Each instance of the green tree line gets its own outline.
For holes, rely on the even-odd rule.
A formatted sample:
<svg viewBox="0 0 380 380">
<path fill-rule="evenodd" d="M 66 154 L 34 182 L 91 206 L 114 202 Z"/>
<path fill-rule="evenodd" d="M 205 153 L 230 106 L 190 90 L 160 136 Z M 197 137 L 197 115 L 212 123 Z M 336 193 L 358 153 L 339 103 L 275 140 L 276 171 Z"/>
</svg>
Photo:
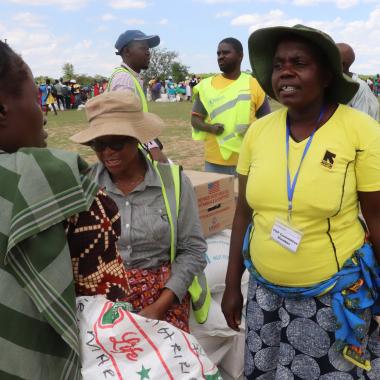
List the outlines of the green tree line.
<svg viewBox="0 0 380 380">
<path fill-rule="evenodd" d="M 189 67 L 180 62 L 178 53 L 164 48 L 155 48 L 151 50 L 151 59 L 149 68 L 142 73 L 143 78 L 147 82 L 152 79 L 166 80 L 170 75 L 176 83 L 183 81 L 189 76 L 190 76 Z M 63 81 L 75 80 L 82 85 L 88 85 L 92 84 L 96 81 L 99 82 L 107 78 L 101 75 L 94 75 L 80 74 L 76 73 L 73 64 L 69 62 L 65 62 L 62 67 L 62 75 Z M 35 78 L 37 82 L 44 82 L 47 77 L 45 76 L 40 76 Z M 200 74 L 201 77 L 210 76 L 206 74 Z M 52 80 L 59 78 L 50 78 Z"/>
</svg>

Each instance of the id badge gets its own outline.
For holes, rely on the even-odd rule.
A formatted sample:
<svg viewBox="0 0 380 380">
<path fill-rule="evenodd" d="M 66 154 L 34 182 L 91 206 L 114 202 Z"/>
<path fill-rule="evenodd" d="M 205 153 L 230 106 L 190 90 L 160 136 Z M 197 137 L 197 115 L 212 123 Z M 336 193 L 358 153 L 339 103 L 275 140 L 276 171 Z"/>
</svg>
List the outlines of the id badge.
<svg viewBox="0 0 380 380">
<path fill-rule="evenodd" d="M 297 230 L 284 221 L 276 218 L 271 233 L 271 238 L 277 243 L 295 254 L 301 242 L 303 235 L 301 231 Z"/>
</svg>

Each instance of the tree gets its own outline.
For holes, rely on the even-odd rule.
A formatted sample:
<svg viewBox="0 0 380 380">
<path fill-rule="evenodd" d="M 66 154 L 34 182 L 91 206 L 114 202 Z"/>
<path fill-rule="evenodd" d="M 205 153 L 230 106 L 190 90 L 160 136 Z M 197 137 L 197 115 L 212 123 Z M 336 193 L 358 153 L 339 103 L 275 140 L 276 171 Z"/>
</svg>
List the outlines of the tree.
<svg viewBox="0 0 380 380">
<path fill-rule="evenodd" d="M 62 67 L 63 77 L 64 81 L 68 81 L 68 80 L 76 78 L 75 77 L 74 68 L 73 64 L 67 62 L 65 63 L 64 63 Z"/>
<path fill-rule="evenodd" d="M 179 82 L 184 81 L 189 74 L 188 69 L 189 67 L 182 64 L 178 62 L 174 62 L 171 67 L 172 75 L 174 82 L 178 83 Z"/>
<path fill-rule="evenodd" d="M 85 74 L 78 74 L 76 75 L 75 75 L 74 79 L 76 79 L 77 83 L 81 84 L 86 86 L 91 85 L 95 82 L 95 77 Z"/>
<path fill-rule="evenodd" d="M 47 78 L 49 77 L 45 76 L 41 76 L 43 75 L 35 77 L 34 78 L 35 82 L 39 84 L 45 83 Z"/>
<path fill-rule="evenodd" d="M 108 77 L 106 77 L 102 75 L 96 74 L 94 77 L 94 81 L 98 81 L 96 82 L 101 83 L 104 79 L 108 80 Z"/>
<path fill-rule="evenodd" d="M 168 78 L 168 76 L 172 75 L 172 66 L 178 57 L 178 52 L 168 50 L 164 48 L 155 48 L 151 50 L 151 56 L 149 68 L 142 73 L 145 82 L 150 81 L 148 80 L 157 78 L 161 80 L 164 80 Z"/>
</svg>

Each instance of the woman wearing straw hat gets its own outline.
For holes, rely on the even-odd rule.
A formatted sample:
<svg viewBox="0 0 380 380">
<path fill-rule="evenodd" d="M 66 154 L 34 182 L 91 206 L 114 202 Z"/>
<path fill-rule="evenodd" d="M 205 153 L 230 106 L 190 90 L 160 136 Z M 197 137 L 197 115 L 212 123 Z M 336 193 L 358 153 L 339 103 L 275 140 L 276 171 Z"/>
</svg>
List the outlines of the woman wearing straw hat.
<svg viewBox="0 0 380 380">
<path fill-rule="evenodd" d="M 86 112 L 90 126 L 72 137 L 73 141 L 91 146 L 100 161 L 93 168 L 96 180 L 119 207 L 122 223 L 122 232 L 118 245 L 126 269 L 131 292 L 127 299 L 141 315 L 154 319 L 163 319 L 188 332 L 189 302 L 188 290 L 196 275 L 201 276 L 206 263 L 205 258 L 206 244 L 202 234 L 194 193 L 189 179 L 178 170 L 178 166 L 154 162 L 140 145 L 157 138 L 163 127 L 163 121 L 156 115 L 142 112 L 140 101 L 133 93 L 126 91 L 105 93 L 88 101 L 86 105 Z"/>
<path fill-rule="evenodd" d="M 300 25 L 292 27 L 274 27 L 257 30 L 249 38 L 250 59 L 254 74 L 264 90 L 286 107 L 255 122 L 245 136 L 237 169 L 239 176 L 239 193 L 232 233 L 230 257 L 222 306 L 227 322 L 231 328 L 237 329 L 241 321 L 242 297 L 240 290 L 240 280 L 245 265 L 251 274 L 246 317 L 246 340 L 245 373 L 248 379 L 380 379 L 380 345 L 372 316 L 377 314 L 379 278 L 380 238 L 380 128 L 373 119 L 344 105 L 351 99 L 357 90 L 357 85 L 343 74 L 339 53 L 333 40 L 321 31 Z M 358 200 L 370 234 L 369 242 L 359 218 Z"/>
</svg>

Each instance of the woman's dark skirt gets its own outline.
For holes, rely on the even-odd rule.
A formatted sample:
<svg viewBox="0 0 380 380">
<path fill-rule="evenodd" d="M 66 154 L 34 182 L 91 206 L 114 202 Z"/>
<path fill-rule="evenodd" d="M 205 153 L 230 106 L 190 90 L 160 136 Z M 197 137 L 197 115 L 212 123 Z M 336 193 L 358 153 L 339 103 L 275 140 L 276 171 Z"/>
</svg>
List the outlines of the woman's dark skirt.
<svg viewBox="0 0 380 380">
<path fill-rule="evenodd" d="M 327 295 L 311 298 L 301 301 L 282 298 L 256 283 L 251 276 L 248 292 L 246 322 L 245 375 L 248 380 L 297 380 L 301 379 L 310 380 L 380 380 L 380 350 L 379 329 L 370 312 L 367 312 L 368 330 L 368 335 L 364 345 L 366 358 L 370 360 L 372 365 L 372 370 L 367 372 L 344 359 L 341 353 L 336 350 L 335 337 L 335 320 L 331 306 L 331 297 Z"/>
</svg>

